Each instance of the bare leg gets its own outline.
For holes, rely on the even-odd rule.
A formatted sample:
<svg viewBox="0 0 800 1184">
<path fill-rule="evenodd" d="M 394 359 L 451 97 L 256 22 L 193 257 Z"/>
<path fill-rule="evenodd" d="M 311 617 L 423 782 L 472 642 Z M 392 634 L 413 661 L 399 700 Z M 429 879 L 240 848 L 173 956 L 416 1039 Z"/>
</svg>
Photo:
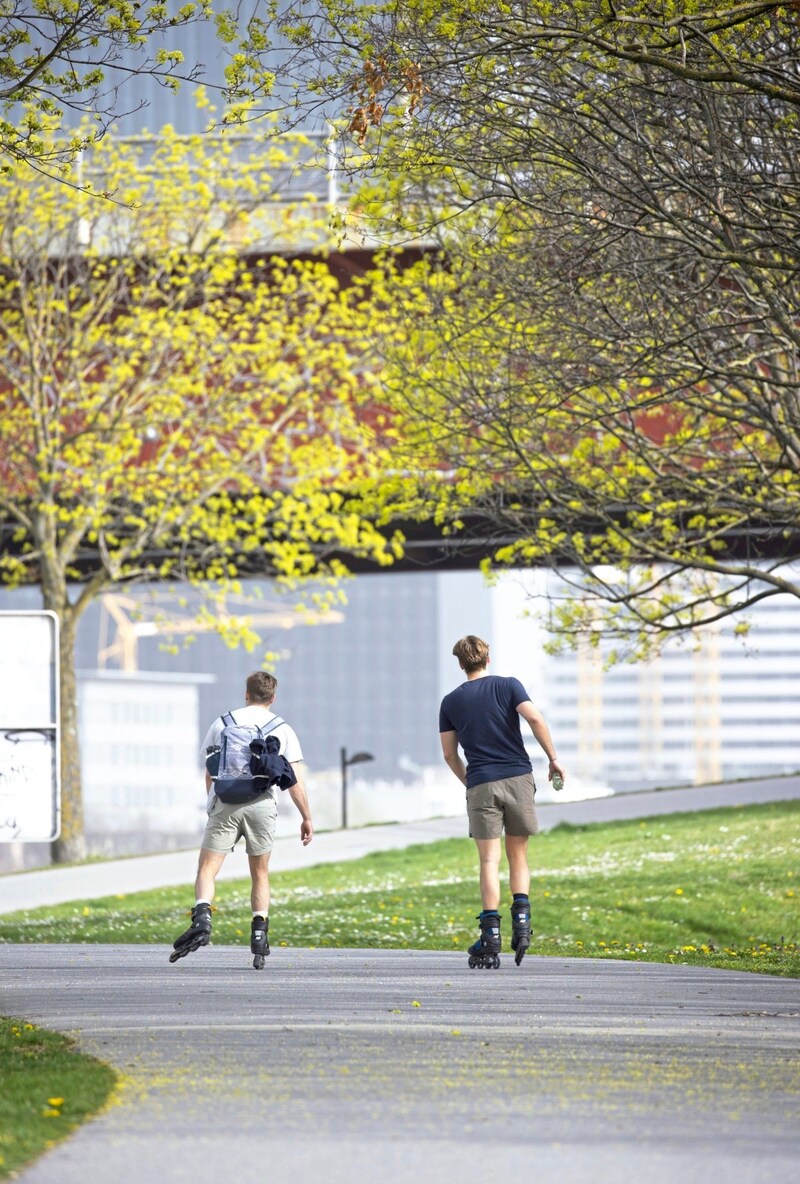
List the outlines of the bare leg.
<svg viewBox="0 0 800 1184">
<path fill-rule="evenodd" d="M 191 914 L 191 926 L 173 942 L 173 952 L 169 958 L 171 964 L 209 943 L 212 930 L 211 907 L 215 892 L 215 879 L 225 858 L 225 853 L 214 852 L 206 848 L 201 848 L 198 861 L 198 869 L 195 884 L 196 901 L 208 902 L 194 905 Z"/>
<path fill-rule="evenodd" d="M 528 836 L 517 836 L 505 835 L 505 845 L 509 868 L 509 886 L 512 894 L 529 894 L 530 882 L 530 872 L 528 860 Z"/>
<path fill-rule="evenodd" d="M 479 855 L 480 863 L 480 887 L 483 910 L 495 910 L 499 908 L 500 897 L 499 867 L 501 852 L 501 845 L 500 838 L 494 839 L 475 839 Z"/>
<path fill-rule="evenodd" d="M 480 865 L 480 886 L 483 911 L 480 920 L 480 935 L 476 943 L 468 948 L 469 958 L 468 963 L 470 968 L 495 969 L 500 965 L 499 953 L 501 948 L 500 921 L 499 915 L 495 915 L 499 907 L 500 894 L 499 866 L 501 854 L 501 838 L 475 840 L 479 855 Z"/>
<path fill-rule="evenodd" d="M 254 956 L 253 965 L 258 971 L 264 968 L 265 958 L 270 952 L 268 939 L 270 894 L 268 871 L 270 854 L 267 853 L 259 856 L 248 856 L 251 876 L 251 903 L 254 915 L 252 920 L 250 949 Z"/>
<path fill-rule="evenodd" d="M 212 903 L 215 895 L 215 879 L 226 857 L 226 853 L 213 851 L 206 848 L 201 848 L 198 863 L 198 870 L 195 885 L 196 900 L 206 900 Z"/>
<path fill-rule="evenodd" d="M 511 909 L 513 931 L 511 945 L 515 953 L 515 961 L 517 966 L 521 965 L 524 956 L 530 944 L 531 936 L 530 906 L 527 899 L 530 885 L 530 873 L 528 861 L 528 836 L 506 836 L 506 853 L 508 858 L 510 887 L 512 894 L 524 894 L 525 900 L 516 900 Z"/>
<path fill-rule="evenodd" d="M 248 856 L 251 876 L 251 905 L 254 913 L 259 913 L 265 917 L 269 915 L 270 897 L 270 889 L 268 872 L 270 853 L 258 856 Z"/>
</svg>

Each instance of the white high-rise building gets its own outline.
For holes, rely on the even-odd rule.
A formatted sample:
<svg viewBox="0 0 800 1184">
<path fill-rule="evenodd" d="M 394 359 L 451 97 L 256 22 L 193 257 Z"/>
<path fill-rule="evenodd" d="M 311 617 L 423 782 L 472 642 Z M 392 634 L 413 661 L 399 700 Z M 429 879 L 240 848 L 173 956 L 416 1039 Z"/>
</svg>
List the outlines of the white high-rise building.
<svg viewBox="0 0 800 1184">
<path fill-rule="evenodd" d="M 750 634 L 743 639 L 734 635 L 737 618 L 731 617 L 680 643 L 672 642 L 651 661 L 603 667 L 610 646 L 581 644 L 575 653 L 551 657 L 543 651 L 548 635 L 542 625 L 522 615 L 543 606 L 535 594 L 557 587 L 539 573 L 511 573 L 490 591 L 493 668 L 496 673 L 517 673 L 548 719 L 561 757 L 574 777 L 588 783 L 606 782 L 617 791 L 652 785 L 699 784 L 717 780 L 796 772 L 800 766 L 800 599 L 784 594 L 762 601 L 747 612 Z"/>
</svg>

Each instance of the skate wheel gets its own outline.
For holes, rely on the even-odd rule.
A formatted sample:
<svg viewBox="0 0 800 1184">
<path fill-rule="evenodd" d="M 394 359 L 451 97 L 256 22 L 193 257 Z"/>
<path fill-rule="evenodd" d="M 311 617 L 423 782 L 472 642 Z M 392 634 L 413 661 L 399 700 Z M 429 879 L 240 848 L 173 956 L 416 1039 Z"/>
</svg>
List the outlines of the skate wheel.
<svg viewBox="0 0 800 1184">
<path fill-rule="evenodd" d="M 180 959 L 181 955 L 178 951 L 174 951 L 169 957 L 169 962 L 174 963 Z"/>
<path fill-rule="evenodd" d="M 260 970 L 264 968 L 265 959 L 263 955 L 256 955 L 253 960 L 253 966 L 256 970 Z"/>
</svg>

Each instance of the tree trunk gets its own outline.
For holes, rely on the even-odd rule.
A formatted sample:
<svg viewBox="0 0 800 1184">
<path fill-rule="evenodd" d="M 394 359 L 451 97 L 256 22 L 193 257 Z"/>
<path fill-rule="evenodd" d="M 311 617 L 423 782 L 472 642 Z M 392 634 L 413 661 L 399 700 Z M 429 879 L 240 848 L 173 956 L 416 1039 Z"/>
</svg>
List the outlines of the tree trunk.
<svg viewBox="0 0 800 1184">
<path fill-rule="evenodd" d="M 60 772 L 61 794 L 61 820 L 60 835 L 51 845 L 51 856 L 54 863 L 82 861 L 87 856 L 84 832 L 78 718 L 77 685 L 75 662 L 75 645 L 77 626 L 80 613 L 70 602 L 66 579 L 56 556 L 56 548 L 44 546 L 42 556 L 41 583 L 44 608 L 56 613 L 59 623 Z"/>
<path fill-rule="evenodd" d="M 61 823 L 60 836 L 51 844 L 51 854 L 54 863 L 81 861 L 87 856 L 84 830 L 78 717 L 77 682 L 75 667 L 75 637 L 77 620 L 68 606 L 65 611 L 59 612 L 60 704 L 60 769 L 61 791 Z"/>
</svg>

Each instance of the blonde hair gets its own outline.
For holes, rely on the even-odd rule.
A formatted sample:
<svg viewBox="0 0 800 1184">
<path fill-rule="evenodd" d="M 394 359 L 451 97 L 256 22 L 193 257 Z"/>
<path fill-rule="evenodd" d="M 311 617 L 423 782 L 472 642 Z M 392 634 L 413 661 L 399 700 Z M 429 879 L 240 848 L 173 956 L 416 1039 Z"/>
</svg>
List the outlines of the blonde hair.
<svg viewBox="0 0 800 1184">
<path fill-rule="evenodd" d="M 455 644 L 452 652 L 466 673 L 469 674 L 486 667 L 489 659 L 489 647 L 487 643 L 475 635 L 467 635 Z"/>
</svg>

